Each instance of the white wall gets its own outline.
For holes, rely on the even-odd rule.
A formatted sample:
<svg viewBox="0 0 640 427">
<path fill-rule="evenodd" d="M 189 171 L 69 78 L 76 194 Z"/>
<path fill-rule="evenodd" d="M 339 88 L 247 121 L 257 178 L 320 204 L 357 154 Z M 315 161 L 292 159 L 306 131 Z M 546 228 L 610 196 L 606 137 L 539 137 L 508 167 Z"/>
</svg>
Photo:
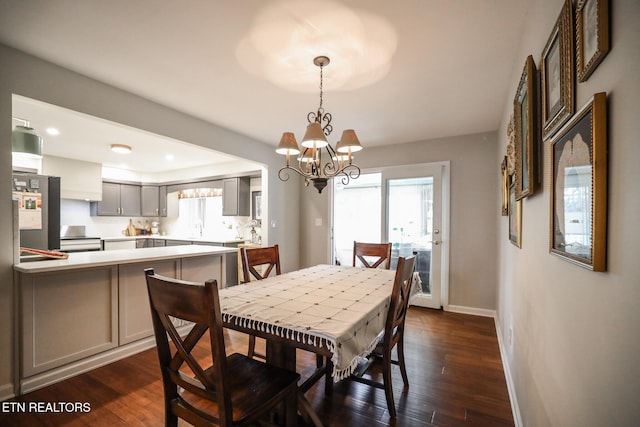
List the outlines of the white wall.
<svg viewBox="0 0 640 427">
<path fill-rule="evenodd" d="M 640 250 L 640 192 L 637 187 L 640 177 L 640 142 L 640 78 L 640 3 L 636 0 L 611 1 L 612 44 L 611 51 L 587 82 L 576 84 L 576 110 L 584 105 L 595 92 L 608 92 L 609 136 L 608 268 L 606 273 L 594 273 L 548 254 L 550 154 L 548 142 L 543 144 L 544 175 L 542 192 L 523 201 L 522 250 L 508 243 L 507 218 L 499 217 L 498 266 L 498 306 L 499 328 L 506 346 L 506 356 L 523 426 L 637 426 L 640 415 L 638 400 L 640 394 Z M 520 55 L 514 59 L 511 94 L 515 92 L 526 57 L 531 54 L 539 68 L 542 52 L 563 4 L 563 0 L 541 0 L 532 5 L 521 43 Z M 506 128 L 513 101 L 511 97 L 504 100 L 505 110 L 499 134 L 499 151 L 494 163 L 498 165 L 506 151 Z M 508 346 L 509 328 L 513 328 L 513 347 Z"/>
<path fill-rule="evenodd" d="M 264 164 L 268 169 L 266 183 L 270 200 L 267 207 L 269 216 L 277 225 L 268 229 L 268 244 L 279 242 L 284 271 L 289 271 L 299 266 L 299 193 L 298 188 L 300 181 L 296 178 L 285 184 L 274 177 L 282 161 L 281 156 L 275 154 L 273 147 L 220 127 L 189 116 L 7 47 L 0 44 L 0 62 L 2 66 L 2 77 L 0 81 L 0 141 L 10 141 L 12 108 L 11 99 L 12 94 L 21 95 L 151 132 L 252 160 Z M 11 185 L 0 185 L 0 253 L 0 401 L 11 395 L 13 376 L 13 288 L 12 284 L 13 244 L 11 194 Z M 11 145 L 3 142 L 0 146 L 0 182 L 10 183 L 11 175 Z"/>
<path fill-rule="evenodd" d="M 497 243 L 496 215 L 500 215 L 499 199 L 495 189 L 501 165 L 495 163 L 497 142 L 495 132 L 377 147 L 366 147 L 357 155 L 356 162 L 363 169 L 451 160 L 450 278 L 449 305 L 478 309 L 495 310 L 497 273 L 494 253 Z M 320 194 L 313 188 L 302 188 L 301 229 L 301 265 L 306 266 L 330 262 L 328 236 L 330 213 L 328 188 Z M 322 226 L 314 225 L 317 218 L 323 219 Z"/>
</svg>

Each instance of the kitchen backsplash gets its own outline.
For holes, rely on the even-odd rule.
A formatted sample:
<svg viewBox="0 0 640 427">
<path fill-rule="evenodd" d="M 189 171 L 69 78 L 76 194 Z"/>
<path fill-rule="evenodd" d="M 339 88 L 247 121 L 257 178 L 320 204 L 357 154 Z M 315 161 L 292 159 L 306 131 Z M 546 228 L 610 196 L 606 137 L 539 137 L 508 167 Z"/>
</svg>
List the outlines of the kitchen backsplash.
<svg viewBox="0 0 640 427">
<path fill-rule="evenodd" d="M 136 225 L 139 220 L 142 224 L 156 220 L 160 222 L 159 230 L 161 234 L 185 237 L 193 237 L 197 231 L 189 229 L 184 220 L 180 221 L 178 217 L 167 218 L 131 217 L 114 217 L 90 216 L 90 202 L 62 199 L 61 204 L 61 225 L 85 225 L 87 236 L 98 237 L 115 237 L 123 235 L 123 232 L 127 227 L 131 218 Z M 233 240 L 238 236 L 242 239 L 250 241 L 251 237 L 250 217 L 222 217 L 222 219 L 208 222 L 202 230 L 202 237 L 214 240 Z M 256 227 L 256 231 L 260 236 L 260 227 Z"/>
</svg>

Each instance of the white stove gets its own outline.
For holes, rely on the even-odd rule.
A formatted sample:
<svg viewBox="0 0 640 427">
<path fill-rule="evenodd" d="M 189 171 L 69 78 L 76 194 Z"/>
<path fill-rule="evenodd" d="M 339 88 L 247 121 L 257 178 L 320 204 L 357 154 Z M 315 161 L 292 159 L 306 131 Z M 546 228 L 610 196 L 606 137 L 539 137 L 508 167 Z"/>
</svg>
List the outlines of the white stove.
<svg viewBox="0 0 640 427">
<path fill-rule="evenodd" d="M 91 237 L 85 235 L 85 226 L 61 226 L 60 251 L 65 252 L 102 251 L 102 245 L 100 237 Z"/>
</svg>

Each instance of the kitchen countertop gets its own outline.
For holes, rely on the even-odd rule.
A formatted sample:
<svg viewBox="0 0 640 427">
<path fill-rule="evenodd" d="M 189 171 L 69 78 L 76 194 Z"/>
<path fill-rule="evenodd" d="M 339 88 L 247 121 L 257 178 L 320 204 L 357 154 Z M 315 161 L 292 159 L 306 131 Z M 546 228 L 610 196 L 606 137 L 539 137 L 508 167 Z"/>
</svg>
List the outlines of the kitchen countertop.
<svg viewBox="0 0 640 427">
<path fill-rule="evenodd" d="M 86 268 L 109 265 L 136 263 L 140 262 L 163 259 L 184 258 L 208 255 L 218 255 L 230 253 L 237 253 L 237 249 L 228 247 L 201 245 L 181 245 L 179 246 L 172 246 L 104 251 L 98 251 L 70 253 L 68 259 L 53 259 L 20 263 L 13 266 L 14 270 L 21 273 L 38 273 Z"/>
<path fill-rule="evenodd" d="M 155 239 L 168 240 L 189 241 L 206 243 L 207 242 L 224 243 L 222 244 L 233 243 L 244 243 L 248 241 L 245 239 L 217 239 L 209 237 L 188 237 L 172 235 L 161 235 L 156 235 L 119 236 L 102 237 L 101 240 L 106 241 L 124 241 L 140 239 Z"/>
</svg>

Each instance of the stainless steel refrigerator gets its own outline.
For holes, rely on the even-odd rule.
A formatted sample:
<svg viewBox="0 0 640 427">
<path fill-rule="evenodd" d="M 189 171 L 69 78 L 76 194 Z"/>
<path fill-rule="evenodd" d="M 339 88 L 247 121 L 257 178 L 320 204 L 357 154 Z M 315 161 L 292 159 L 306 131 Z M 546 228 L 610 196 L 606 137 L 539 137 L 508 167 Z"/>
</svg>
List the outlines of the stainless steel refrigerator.
<svg viewBox="0 0 640 427">
<path fill-rule="evenodd" d="M 59 250 L 60 246 L 60 177 L 56 177 L 25 173 L 14 172 L 12 179 L 13 199 L 18 200 L 19 216 L 19 228 L 20 246 L 29 248 L 47 250 Z"/>
</svg>

